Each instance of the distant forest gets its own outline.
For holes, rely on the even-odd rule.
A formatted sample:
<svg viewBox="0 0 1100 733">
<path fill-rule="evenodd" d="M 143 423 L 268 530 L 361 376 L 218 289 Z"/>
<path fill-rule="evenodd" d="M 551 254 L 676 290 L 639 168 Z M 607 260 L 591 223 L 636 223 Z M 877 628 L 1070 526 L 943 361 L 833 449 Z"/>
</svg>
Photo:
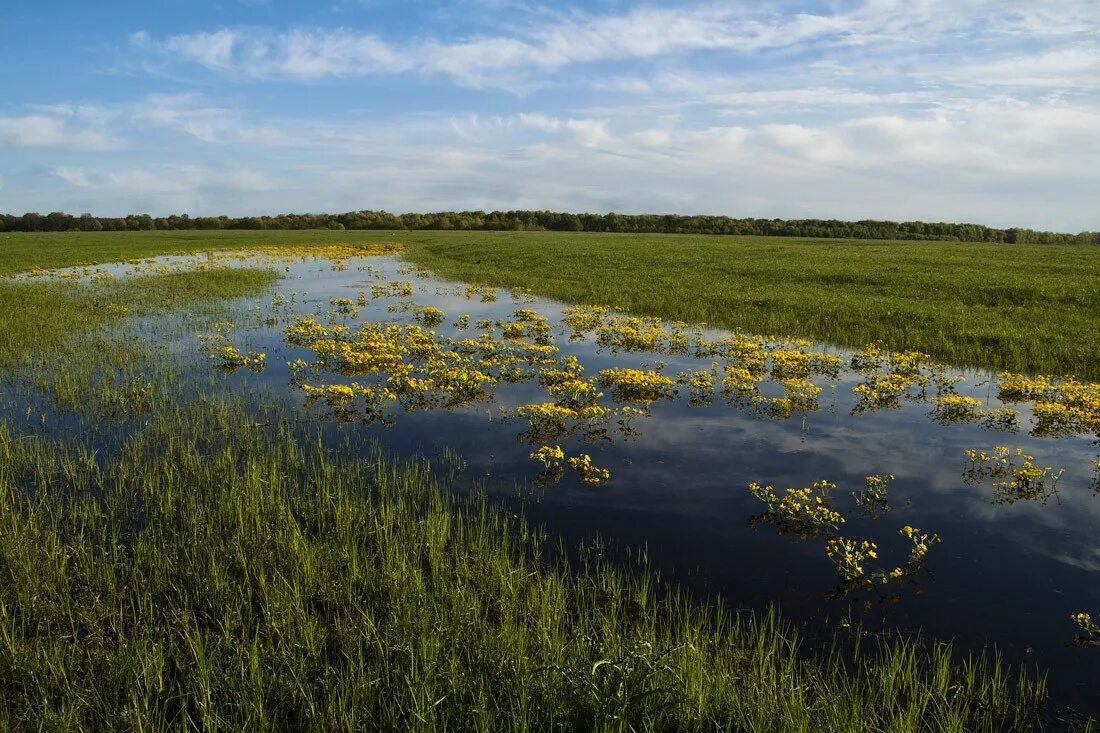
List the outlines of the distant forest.
<svg viewBox="0 0 1100 733">
<path fill-rule="evenodd" d="M 480 211 L 392 214 L 386 211 L 362 211 L 333 214 L 289 214 L 253 217 L 210 217 L 129 215 L 124 217 L 99 217 L 88 214 L 77 216 L 56 212 L 47 214 L 27 213 L 21 216 L 0 214 L 0 231 L 36 232 L 95 231 L 208 230 L 228 229 L 267 230 L 327 229 L 372 230 L 576 231 L 585 232 L 657 233 L 777 236 L 834 238 L 1100 245 L 1100 232 L 1058 233 L 1019 228 L 998 229 L 974 224 L 878 221 L 872 220 L 850 221 L 807 219 L 792 220 L 671 215 L 576 214 L 545 211 Z"/>
</svg>

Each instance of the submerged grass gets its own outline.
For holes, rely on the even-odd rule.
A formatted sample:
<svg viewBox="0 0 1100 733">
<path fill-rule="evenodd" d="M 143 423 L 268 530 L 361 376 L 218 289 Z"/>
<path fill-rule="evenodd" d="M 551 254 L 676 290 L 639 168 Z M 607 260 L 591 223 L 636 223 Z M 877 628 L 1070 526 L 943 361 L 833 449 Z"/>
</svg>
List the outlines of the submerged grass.
<svg viewBox="0 0 1100 733">
<path fill-rule="evenodd" d="M 47 270 L 60 267 L 122 261 L 197 250 L 227 250 L 271 246 L 334 244 L 352 244 L 392 240 L 388 233 L 325 231 L 236 231 L 189 231 L 21 233 L 0 233 L 0 275 L 26 271 L 39 267 Z"/>
<path fill-rule="evenodd" d="M 980 659 L 956 665 L 948 648 L 901 641 L 807 655 L 794 631 L 775 616 L 739 616 L 718 605 L 700 606 L 674 591 L 657 595 L 653 575 L 613 568 L 595 559 L 568 562 L 530 528 L 476 497 L 463 499 L 440 487 L 424 461 L 398 462 L 378 453 L 363 459 L 349 443 L 329 445 L 269 414 L 273 429 L 239 430 L 240 407 L 202 399 L 189 407 L 163 411 L 110 460 L 99 459 L 89 445 L 20 435 L 0 426 L 0 723 L 4 729 L 405 730 L 986 730 L 1028 727 L 1043 695 L 1043 685 Z"/>
<path fill-rule="evenodd" d="M 88 333 L 129 316 L 163 314 L 186 307 L 230 297 L 260 293 L 278 279 L 278 273 L 269 270 L 240 268 L 125 278 L 98 283 L 79 284 L 65 281 L 0 281 L 0 346 L 0 366 L 11 367 L 33 355 L 48 356 L 53 364 L 60 361 L 56 350 L 72 343 L 74 335 Z"/>
</svg>

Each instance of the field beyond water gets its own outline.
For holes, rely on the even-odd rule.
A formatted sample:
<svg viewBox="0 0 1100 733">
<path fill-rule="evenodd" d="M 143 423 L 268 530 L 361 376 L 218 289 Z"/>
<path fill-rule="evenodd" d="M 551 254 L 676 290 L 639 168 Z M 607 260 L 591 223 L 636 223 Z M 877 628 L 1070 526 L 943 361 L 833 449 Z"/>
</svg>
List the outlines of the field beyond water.
<svg viewBox="0 0 1100 733">
<path fill-rule="evenodd" d="M 1100 248 L 1087 245 L 1023 245 L 715 236 L 560 233 L 541 232 L 183 231 L 106 233 L 0 234 L 0 272 L 157 255 L 186 249 L 331 242 L 385 241 L 407 244 L 407 257 L 449 278 L 507 286 L 525 286 L 540 294 L 572 302 L 618 305 L 633 312 L 759 333 L 795 336 L 859 347 L 875 341 L 890 349 L 917 349 L 953 365 L 1100 379 Z"/>
<path fill-rule="evenodd" d="M 1047 671 L 1027 663 L 1002 664 L 993 648 L 959 650 L 945 639 L 861 629 L 860 616 L 828 620 L 807 636 L 778 609 L 682 588 L 661 572 L 660 546 L 623 553 L 583 528 L 579 544 L 525 519 L 526 509 L 551 517 L 555 506 L 596 519 L 652 496 L 736 515 L 741 503 L 630 479 L 659 469 L 649 436 L 705 413 L 716 435 L 775 443 L 786 470 L 807 440 L 829 439 L 859 370 L 795 342 L 713 341 L 763 349 L 775 383 L 759 373 L 737 388 L 759 395 L 750 407 L 696 402 L 704 370 L 692 372 L 690 406 L 650 371 L 609 370 L 643 382 L 606 386 L 620 426 L 594 438 L 557 434 L 616 464 L 613 484 L 587 463 L 563 481 L 560 460 L 543 454 L 557 481 L 536 501 L 493 492 L 489 466 L 506 481 L 533 474 L 527 452 L 485 394 L 461 398 L 476 364 L 533 401 L 554 373 L 574 386 L 558 405 L 585 406 L 574 354 L 603 367 L 643 357 L 607 352 L 550 321 L 555 307 L 520 289 L 500 299 L 485 283 L 517 285 L 564 299 L 760 331 L 921 349 L 962 363 L 1088 376 L 1095 368 L 1097 250 L 974 246 L 1020 256 L 996 265 L 1003 300 L 961 264 L 966 245 L 755 240 L 747 238 L 527 234 L 237 231 L 103 234 L 0 235 L 0 275 L 81 263 L 127 260 L 177 251 L 294 245 L 226 268 L 180 271 L 145 264 L 135 276 L 0 280 L 0 701 L 0 728 L 23 730 L 710 730 L 793 731 L 1094 729 L 1087 717 L 1047 701 Z M 907 604 L 937 580 L 922 558 L 943 556 L 942 574 L 1001 571 L 981 564 L 1048 519 L 1033 506 L 1052 497 L 1049 471 L 1000 502 L 1014 524 L 1002 538 L 996 522 L 983 523 L 974 546 L 961 532 L 944 540 L 904 525 L 914 543 L 908 564 L 874 579 Z M 797 563 L 756 592 L 776 594 L 814 578 L 822 526 L 782 522 L 779 499 L 725 545 L 751 549 L 716 561 L 749 577 L 768 555 Z M 854 497 L 848 523 L 893 537 L 915 510 L 950 527 L 951 498 L 898 474 Z M 845 417 L 840 437 L 883 425 L 898 431 L 928 430 L 935 444 L 983 436 L 972 401 L 938 402 L 932 429 L 920 399 Z M 452 287 L 400 261 L 307 247 L 378 242 L 406 248 L 402 256 L 465 284 Z M 573 314 L 636 339 L 648 327 L 662 345 L 677 326 L 629 325 L 597 310 Z M 401 399 L 340 378 L 379 371 L 388 362 L 390 385 L 405 384 Z M 677 486 L 700 484 L 713 451 L 675 465 Z M 479 435 L 490 441 L 482 456 L 435 449 L 437 441 Z M 912 378 L 954 383 L 946 370 L 906 357 Z M 1062 598 L 1046 599 L 1026 613 L 1056 609 L 1067 647 L 1074 636 Z M 737 480 L 779 468 L 746 450 Z M 824 455 L 797 470 L 868 473 Z M 448 384 L 444 394 L 412 387 L 407 367 Z M 472 325 L 483 331 L 477 363 L 456 340 Z M 1027 616 L 983 619 L 978 596 L 975 628 L 1029 623 Z M 1082 438 L 1068 435 L 1056 455 L 1077 459 L 1088 451 Z M 1086 631 L 1066 657 L 1087 658 L 1100 637 Z M 837 559 L 837 571 L 863 590 L 863 574 Z M 834 403 L 819 403 L 814 380 L 833 383 Z M 1091 509 L 1082 486 L 1072 485 L 1066 499 Z M 360 372 L 332 359 L 342 342 Z M 722 486 L 724 494 L 756 502 L 744 486 Z M 401 403 L 392 414 L 374 413 L 375 399 Z M 882 453 L 872 460 L 903 467 L 902 456 Z M 782 384 L 802 401 L 761 391 Z M 1082 510 L 1065 530 L 1078 542 Z M 660 345 L 635 349 L 664 359 Z M 710 533 L 708 517 L 689 526 Z M 983 501 L 975 516 L 998 512 Z"/>
<path fill-rule="evenodd" d="M 411 237 L 410 258 L 445 276 L 509 286 L 518 285 L 569 302 L 610 303 L 635 312 L 765 334 L 797 336 L 856 347 L 876 342 L 894 350 L 921 350 L 948 364 L 1024 372 L 1100 378 L 1100 247 L 793 239 L 753 237 L 696 237 L 669 235 L 563 235 L 526 233 L 464 238 L 445 236 Z"/>
</svg>

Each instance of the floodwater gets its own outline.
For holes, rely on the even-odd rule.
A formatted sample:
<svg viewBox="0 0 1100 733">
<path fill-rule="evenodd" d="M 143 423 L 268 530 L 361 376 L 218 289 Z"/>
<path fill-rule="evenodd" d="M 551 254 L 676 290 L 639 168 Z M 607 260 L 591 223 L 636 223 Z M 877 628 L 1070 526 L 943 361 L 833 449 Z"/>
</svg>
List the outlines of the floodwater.
<svg viewBox="0 0 1100 733">
<path fill-rule="evenodd" d="M 1078 643 L 1072 612 L 1100 613 L 1100 500 L 1096 462 L 1100 453 L 1096 435 L 1033 436 L 1030 406 L 1017 404 L 1018 427 L 1006 430 L 983 420 L 955 422 L 935 419 L 930 401 L 904 400 L 895 408 L 859 411 L 854 387 L 866 377 L 850 367 L 852 351 L 817 343 L 809 349 L 839 356 L 844 365 L 837 376 L 810 377 L 822 390 L 813 410 L 771 411 L 722 395 L 720 376 L 710 404 L 692 401 L 684 385 L 673 398 L 655 400 L 622 431 L 611 418 L 608 429 L 526 442 L 527 420 L 514 415 L 515 406 L 554 400 L 536 380 L 495 385 L 489 399 L 455 407 L 408 410 L 390 403 L 386 421 L 350 419 L 341 430 L 401 453 L 439 458 L 449 448 L 466 462 L 455 480 L 459 488 L 481 487 L 567 543 L 599 535 L 619 547 L 646 547 L 651 568 L 702 598 L 720 597 L 733 608 L 762 609 L 777 603 L 784 617 L 802 625 L 811 637 L 856 625 L 954 642 L 961 652 L 998 649 L 1005 661 L 1049 669 L 1053 703 L 1100 714 L 1094 680 L 1100 679 L 1100 646 Z M 478 320 L 512 321 L 516 308 L 531 309 L 547 317 L 559 357 L 576 356 L 588 377 L 609 367 L 661 367 L 669 377 L 686 370 L 709 370 L 716 357 L 614 350 L 597 343 L 594 333 L 581 340 L 562 321 L 564 304 L 497 289 L 492 303 L 456 284 L 414 272 L 397 257 L 351 258 L 338 267 L 320 259 L 289 263 L 274 307 L 271 294 L 242 303 L 241 310 L 270 315 L 270 323 L 231 330 L 226 336 L 239 350 L 265 352 L 267 367 L 258 373 L 243 367 L 219 377 L 228 391 L 282 395 L 305 415 L 336 420 L 323 400 L 310 402 L 286 363 L 316 356 L 308 349 L 286 344 L 285 329 L 297 315 L 314 315 L 318 323 L 356 328 L 366 322 L 414 323 L 414 306 L 441 308 L 446 319 L 433 330 L 456 339 L 479 336 Z M 906 566 L 909 544 L 898 532 L 906 524 L 941 538 L 924 560 L 895 581 L 845 584 L 824 548 L 828 534 L 878 543 L 881 570 Z M 785 532 L 747 487 L 752 482 L 771 485 L 780 496 L 787 487 L 808 487 L 821 479 L 837 485 L 826 499 L 847 521 L 823 532 Z M 997 444 L 1032 455 L 1037 466 L 1052 468 L 1036 492 L 999 491 L 990 477 L 967 477 L 967 448 L 990 453 Z M 561 445 L 566 456 L 588 453 L 594 464 L 610 471 L 610 480 L 593 486 L 566 464 L 559 481 L 547 481 L 543 465 L 528 455 L 542 445 Z M 946 370 L 956 393 L 981 399 L 983 411 L 1002 407 L 993 375 L 975 370 Z M 854 498 L 872 474 L 893 474 L 887 504 L 871 512 Z M 412 283 L 412 296 L 371 296 L 372 286 L 395 281 Z M 330 371 L 304 372 L 307 385 L 352 382 Z M 209 362 L 193 333 L 180 342 L 184 356 Z M 363 294 L 365 304 L 334 312 L 332 299 L 356 300 Z M 644 404 L 613 400 L 609 388 L 601 388 L 606 407 Z M 762 395 L 783 394 L 773 381 L 761 382 Z M 713 341 L 729 334 L 707 328 L 697 334 Z M 455 326 L 461 315 L 470 316 L 467 330 Z"/>
</svg>

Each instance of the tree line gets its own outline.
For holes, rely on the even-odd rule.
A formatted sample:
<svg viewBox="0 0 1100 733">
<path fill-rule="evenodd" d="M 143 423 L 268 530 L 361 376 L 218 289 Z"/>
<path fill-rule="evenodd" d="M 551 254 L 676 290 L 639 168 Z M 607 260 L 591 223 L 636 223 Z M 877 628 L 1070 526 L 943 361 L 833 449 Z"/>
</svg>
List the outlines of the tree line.
<svg viewBox="0 0 1100 733">
<path fill-rule="evenodd" d="M 156 218 L 146 214 L 104 218 L 87 214 L 76 216 L 60 212 L 45 213 L 0 214 L 0 231 L 29 232 L 195 230 L 243 229 L 248 230 L 340 229 L 359 230 L 554 231 L 782 236 L 799 237 L 1054 244 L 1100 244 L 1100 232 L 1060 233 L 1018 228 L 999 229 L 975 224 L 913 221 L 901 222 L 870 220 L 850 221 L 810 219 L 787 220 L 698 215 L 648 214 L 641 215 L 574 213 L 543 211 L 473 211 L 395 214 L 384 211 L 363 210 L 336 214 L 291 214 L 239 217 L 174 215 Z"/>
</svg>

